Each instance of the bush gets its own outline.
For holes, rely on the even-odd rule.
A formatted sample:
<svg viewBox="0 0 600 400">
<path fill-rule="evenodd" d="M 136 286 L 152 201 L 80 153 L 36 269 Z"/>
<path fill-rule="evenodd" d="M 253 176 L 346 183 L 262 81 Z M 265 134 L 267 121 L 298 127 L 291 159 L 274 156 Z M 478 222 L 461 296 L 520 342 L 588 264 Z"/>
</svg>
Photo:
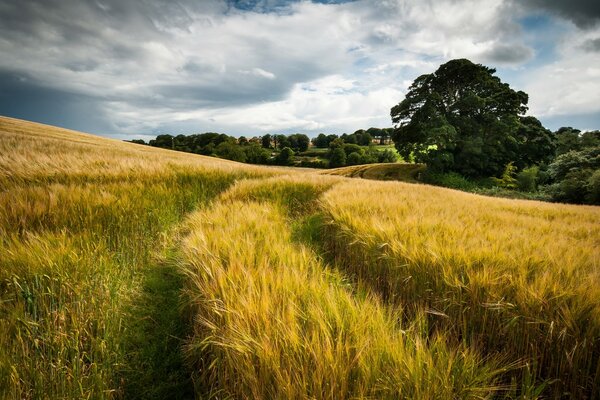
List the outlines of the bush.
<svg viewBox="0 0 600 400">
<path fill-rule="evenodd" d="M 515 178 L 516 172 L 516 166 L 514 166 L 513 162 L 509 162 L 506 166 L 502 175 L 498 180 L 498 178 L 494 179 L 497 186 L 507 189 L 516 189 L 518 186 L 518 182 Z"/>
<path fill-rule="evenodd" d="M 591 176 L 588 181 L 588 191 L 589 189 L 588 199 L 591 204 L 600 205 L 600 170 L 596 170 Z"/>
<path fill-rule="evenodd" d="M 517 182 L 519 190 L 525 192 L 532 192 L 536 191 L 538 175 L 539 171 L 539 167 L 535 166 L 523 169 L 520 173 L 517 174 Z"/>
<path fill-rule="evenodd" d="M 299 165 L 300 167 L 324 169 L 328 167 L 328 163 L 324 161 L 318 160 L 311 161 L 307 160 L 302 160 Z"/>
<path fill-rule="evenodd" d="M 234 161 L 242 162 L 246 162 L 246 154 L 242 148 L 236 144 L 229 142 L 222 142 L 215 148 L 215 152 L 218 157 Z"/>
<path fill-rule="evenodd" d="M 252 145 L 247 145 L 243 147 L 246 157 L 246 162 L 253 164 L 267 164 L 270 159 L 270 151 L 257 144 L 250 144 Z"/>
<path fill-rule="evenodd" d="M 423 179 L 424 182 L 436 185 L 460 190 L 467 191 L 472 191 L 476 189 L 477 185 L 473 182 L 461 175 L 455 172 L 442 173 L 438 173 L 432 172 L 427 171 L 424 176 Z"/>
<path fill-rule="evenodd" d="M 334 168 L 338 167 L 342 167 L 346 165 L 346 154 L 342 148 L 340 147 L 336 147 L 331 150 L 330 157 L 330 167 Z"/>
<path fill-rule="evenodd" d="M 346 156 L 348 156 L 353 153 L 359 153 L 359 155 L 362 151 L 362 147 L 356 144 L 344 144 L 343 147 L 344 151 L 346 154 Z"/>
<path fill-rule="evenodd" d="M 387 149 L 378 153 L 378 162 L 383 163 L 393 163 L 397 161 L 399 157 L 397 153 L 390 149 Z"/>
<path fill-rule="evenodd" d="M 347 165 L 356 165 L 363 164 L 364 162 L 364 160 L 360 153 L 354 152 L 348 155 L 346 162 Z"/>
<path fill-rule="evenodd" d="M 284 147 L 281 151 L 276 157 L 276 161 L 278 165 L 287 166 L 292 165 L 294 161 L 294 152 L 291 148 L 287 147 Z"/>
</svg>

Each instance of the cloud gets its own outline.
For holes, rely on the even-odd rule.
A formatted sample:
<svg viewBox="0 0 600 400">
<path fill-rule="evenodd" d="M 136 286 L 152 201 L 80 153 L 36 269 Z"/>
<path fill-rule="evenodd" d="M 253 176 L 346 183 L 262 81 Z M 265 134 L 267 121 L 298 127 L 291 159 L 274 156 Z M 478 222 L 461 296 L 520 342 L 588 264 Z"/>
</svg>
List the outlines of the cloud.
<svg viewBox="0 0 600 400">
<path fill-rule="evenodd" d="M 518 3 L 533 10 L 545 10 L 570 20 L 581 28 L 590 28 L 598 24 L 600 20 L 600 2 L 592 0 L 571 0 L 567 1 L 563 0 L 523 0 Z"/>
<path fill-rule="evenodd" d="M 591 52 L 600 52 L 600 37 L 592 39 L 588 39 L 583 43 L 581 47 L 585 50 Z"/>
<path fill-rule="evenodd" d="M 527 75 L 533 67 L 537 73 L 555 74 L 554 69 L 573 69 L 572 77 L 593 77 L 584 70 L 597 63 L 597 33 L 592 29 L 573 42 L 578 47 L 568 55 L 576 59 L 587 51 L 586 64 L 553 59 L 550 63 L 535 66 L 537 52 L 518 20 L 524 12 L 510 0 L 421 0 L 296 1 L 278 0 L 147 0 L 143 2 L 116 0 L 79 1 L 75 0 L 5 0 L 0 3 L 0 75 L 26 79 L 28 90 L 0 79 L 0 93 L 20 93 L 17 104 L 0 103 L 0 114 L 15 113 L 16 108 L 29 109 L 24 115 L 35 115 L 32 104 L 44 105 L 26 100 L 25 93 L 34 98 L 36 93 L 57 95 L 57 103 L 72 104 L 54 112 L 70 114 L 62 119 L 78 129 L 127 134 L 181 129 L 257 133 L 273 130 L 300 130 L 351 131 L 370 125 L 389 126 L 389 109 L 401 100 L 412 80 L 421 74 L 434 72 L 438 65 L 453 58 L 469 58 L 473 61 L 512 70 L 525 69 L 521 76 L 537 81 L 544 75 Z M 547 113 L 558 112 L 545 100 L 543 85 L 529 84 L 533 107 Z M 584 89 L 584 96 L 564 100 L 587 110 L 598 109 L 589 102 L 598 100 Z M 89 114 L 104 118 L 104 123 L 85 124 Z M 85 114 L 72 107 L 76 98 L 85 104 Z M 531 0 L 528 7 L 550 9 Z M 571 78 L 565 75 L 552 82 L 560 92 L 560 79 Z"/>
<path fill-rule="evenodd" d="M 491 49 L 484 54 L 484 58 L 494 63 L 505 64 L 523 63 L 530 60 L 534 54 L 534 50 L 521 44 L 508 44 L 496 43 Z"/>
<path fill-rule="evenodd" d="M 584 34 L 576 31 L 566 35 L 556 49 L 558 56 L 553 62 L 530 69 L 523 74 L 524 88 L 530 95 L 531 112 L 536 115 L 549 117 L 563 115 L 574 115 L 600 113 L 600 59 L 597 52 L 584 50 L 590 43 L 595 43 L 595 39 L 600 32 L 600 27 L 595 31 L 591 31 Z"/>
</svg>

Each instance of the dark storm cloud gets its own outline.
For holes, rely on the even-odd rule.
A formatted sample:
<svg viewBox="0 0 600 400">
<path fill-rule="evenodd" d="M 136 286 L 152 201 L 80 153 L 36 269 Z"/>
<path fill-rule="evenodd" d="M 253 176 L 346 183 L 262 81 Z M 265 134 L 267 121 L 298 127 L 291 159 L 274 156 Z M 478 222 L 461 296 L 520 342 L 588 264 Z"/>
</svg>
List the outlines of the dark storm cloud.
<svg viewBox="0 0 600 400">
<path fill-rule="evenodd" d="M 483 56 L 492 62 L 502 64 L 516 64 L 525 62 L 531 59 L 533 55 L 533 51 L 531 48 L 517 44 L 498 44 L 485 54 Z"/>
<path fill-rule="evenodd" d="M 600 38 L 596 38 L 594 39 L 590 39 L 584 42 L 582 46 L 583 49 L 589 52 L 600 52 Z"/>
<path fill-rule="evenodd" d="M 114 132 L 116 127 L 111 125 L 107 117 L 98 106 L 97 100 L 88 96 L 66 92 L 50 88 L 46 88 L 24 76 L 8 73 L 0 73 L 0 115 L 7 115 L 18 118 L 54 125 L 68 127 L 72 129 L 85 131 L 98 134 L 103 134 Z M 27 103 L 27 107 L 22 106 Z"/>
<path fill-rule="evenodd" d="M 4 100 L 0 105 L 0 114 L 35 118 L 36 113 L 47 118 L 49 108 L 59 113 L 59 108 L 25 101 L 26 95 L 40 99 L 47 99 L 50 92 L 57 95 L 57 104 L 75 104 L 75 95 L 84 97 L 87 110 L 96 109 L 95 115 L 101 114 L 108 103 L 122 103 L 129 107 L 178 111 L 250 104 L 281 99 L 290 91 L 296 81 L 318 77 L 323 69 L 301 60 L 286 65 L 285 55 L 268 40 L 254 38 L 250 35 L 240 36 L 232 43 L 242 50 L 230 49 L 219 41 L 229 37 L 225 31 L 222 39 L 217 31 L 212 37 L 196 36 L 199 41 L 207 41 L 209 45 L 206 50 L 189 39 L 191 25 L 200 22 L 204 28 L 214 26 L 228 11 L 230 6 L 220 0 L 187 0 L 175 2 L 164 0 L 140 1 L 105 0 L 89 1 L 64 0 L 5 0 L 0 3 L 0 70 L 4 77 L 15 74 L 29 77 L 26 85 L 10 84 L 5 78 L 0 84 Z M 256 60 L 268 60 L 275 73 L 257 67 Z M 182 32 L 187 42 L 181 43 L 177 32 Z M 30 110 L 15 114 L 18 107 Z M 74 108 L 64 106 L 62 114 Z M 37 87 L 41 96 L 36 96 Z"/>
<path fill-rule="evenodd" d="M 516 3 L 523 4 L 533 9 L 542 9 L 559 15 L 572 21 L 578 26 L 582 28 L 589 28 L 597 24 L 600 20 L 600 1 L 596 0 L 525 0 Z"/>
</svg>

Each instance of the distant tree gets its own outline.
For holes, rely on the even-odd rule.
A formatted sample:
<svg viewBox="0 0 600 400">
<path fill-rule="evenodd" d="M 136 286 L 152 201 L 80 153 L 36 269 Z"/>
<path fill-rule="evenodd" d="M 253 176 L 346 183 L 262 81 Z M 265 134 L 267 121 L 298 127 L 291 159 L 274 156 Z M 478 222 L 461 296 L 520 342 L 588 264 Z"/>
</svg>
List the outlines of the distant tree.
<svg viewBox="0 0 600 400">
<path fill-rule="evenodd" d="M 244 146 L 248 144 L 249 143 L 247 138 L 244 136 L 240 136 L 238 140 L 238 144 Z"/>
<path fill-rule="evenodd" d="M 598 171 L 600 170 L 600 146 L 582 149 L 581 151 L 572 151 L 559 155 L 548 167 L 547 171 L 551 184 L 545 187 L 544 190 L 551 195 L 554 200 L 566 202 L 598 204 L 598 198 L 595 191 L 597 180 Z"/>
<path fill-rule="evenodd" d="M 564 154 L 570 151 L 576 151 L 580 150 L 580 143 L 579 136 L 581 132 L 579 129 L 575 129 L 571 127 L 561 127 L 555 132 L 556 144 L 556 155 Z"/>
<path fill-rule="evenodd" d="M 362 151 L 362 147 L 356 144 L 349 144 L 347 143 L 343 145 L 343 149 L 347 156 L 351 154 L 352 153 L 359 153 L 359 155 Z"/>
<path fill-rule="evenodd" d="M 347 156 L 346 160 L 346 164 L 349 165 L 359 165 L 365 163 L 361 154 L 357 152 L 352 152 Z"/>
<path fill-rule="evenodd" d="M 329 146 L 329 142 L 326 135 L 322 133 L 320 133 L 317 137 L 313 138 L 312 142 L 315 147 L 320 148 L 326 148 Z"/>
<path fill-rule="evenodd" d="M 571 127 L 562 127 L 554 133 L 556 144 L 556 155 L 564 154 L 570 151 L 579 151 L 588 148 L 600 146 L 600 131 L 587 131 L 582 133 L 579 129 L 575 129 Z"/>
<path fill-rule="evenodd" d="M 270 149 L 271 147 L 272 137 L 270 134 L 266 134 L 261 138 L 262 146 L 262 147 L 266 149 Z"/>
<path fill-rule="evenodd" d="M 366 130 L 366 132 L 370 134 L 373 138 L 377 138 L 379 139 L 379 143 L 380 145 L 384 145 L 385 144 L 385 140 L 388 136 L 387 132 L 383 129 L 372 127 Z"/>
<path fill-rule="evenodd" d="M 162 135 L 158 135 L 155 139 L 149 141 L 149 145 L 155 147 L 163 148 L 168 149 L 174 149 L 174 138 L 172 135 L 166 134 L 160 134 Z"/>
<path fill-rule="evenodd" d="M 582 149 L 600 146 L 600 133 L 599 129 L 594 131 L 587 131 L 581 134 L 580 139 L 581 147 Z"/>
<path fill-rule="evenodd" d="M 355 134 L 349 135 L 345 133 L 340 136 L 340 138 L 346 143 L 351 144 L 355 144 L 357 143 L 357 139 Z"/>
<path fill-rule="evenodd" d="M 293 134 L 288 136 L 287 137 L 287 143 L 288 147 L 289 147 L 296 152 L 298 151 L 298 139 L 297 134 Z"/>
<path fill-rule="evenodd" d="M 283 166 L 292 165 L 294 162 L 294 151 L 289 147 L 284 147 L 278 155 L 276 159 L 277 164 L 280 165 L 285 165 Z"/>
<path fill-rule="evenodd" d="M 236 144 L 228 141 L 221 143 L 215 147 L 215 153 L 218 157 L 240 162 L 246 162 L 246 155 L 244 151 L 241 147 Z"/>
<path fill-rule="evenodd" d="M 310 143 L 310 140 L 308 136 L 304 134 L 297 134 L 298 151 L 302 152 L 307 151 Z"/>
<path fill-rule="evenodd" d="M 398 153 L 408 160 L 412 155 L 417 162 L 425 162 L 432 170 L 445 171 L 455 171 L 467 176 L 496 176 L 502 173 L 506 164 L 517 159 L 521 149 L 518 143 L 518 133 L 522 125 L 519 116 L 526 112 L 528 99 L 527 93 L 513 90 L 494 75 L 495 70 L 465 59 L 451 60 L 440 66 L 435 73 L 423 75 L 417 78 L 410 87 L 405 99 L 391 109 L 392 121 L 397 124 L 393 137 Z"/>
<path fill-rule="evenodd" d="M 141 139 L 134 139 L 129 141 L 131 143 L 132 143 L 144 145 L 146 145 L 145 141 Z"/>
<path fill-rule="evenodd" d="M 243 147 L 246 157 L 246 162 L 253 164 L 268 164 L 270 159 L 270 151 L 255 143 L 251 143 L 248 145 Z"/>
<path fill-rule="evenodd" d="M 330 152 L 329 161 L 329 163 L 330 167 L 334 168 L 341 167 L 346 165 L 346 154 L 341 146 L 337 146 L 339 147 L 333 147 Z"/>
<path fill-rule="evenodd" d="M 339 138 L 339 136 L 334 134 L 329 134 L 331 135 L 327 135 L 327 147 L 329 147 L 331 143 L 332 142 L 337 139 Z"/>
<path fill-rule="evenodd" d="M 279 135 L 274 135 L 274 141 L 276 150 L 277 149 L 282 149 L 285 147 L 291 147 L 291 144 L 287 136 L 282 134 L 277 134 Z"/>
<path fill-rule="evenodd" d="M 367 146 L 372 143 L 373 139 L 372 135 L 370 133 L 366 132 L 361 135 L 362 136 L 357 137 L 357 144 L 364 146 Z"/>
<path fill-rule="evenodd" d="M 343 139 L 341 137 L 333 140 L 329 143 L 329 148 L 332 149 L 338 148 L 343 148 L 344 144 L 345 144 Z"/>
<path fill-rule="evenodd" d="M 520 170 L 524 168 L 542 163 L 548 163 L 553 159 L 556 149 L 556 141 L 554 136 L 551 131 L 543 127 L 540 121 L 532 116 L 519 117 L 520 124 L 514 137 L 515 141 L 506 143 L 506 150 L 513 154 L 514 165 Z"/>
</svg>

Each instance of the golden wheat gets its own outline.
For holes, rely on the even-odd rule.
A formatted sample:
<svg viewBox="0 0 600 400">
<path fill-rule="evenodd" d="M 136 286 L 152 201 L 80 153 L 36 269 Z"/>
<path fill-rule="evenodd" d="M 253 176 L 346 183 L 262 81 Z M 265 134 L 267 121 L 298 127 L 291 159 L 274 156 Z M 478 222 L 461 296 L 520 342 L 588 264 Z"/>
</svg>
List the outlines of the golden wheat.
<svg viewBox="0 0 600 400">
<path fill-rule="evenodd" d="M 335 187 L 323 196 L 322 203 L 325 214 L 325 246 L 343 269 L 373 287 L 389 302 L 428 312 L 432 323 L 450 338 L 457 338 L 488 353 L 500 352 L 528 362 L 537 378 L 552 380 L 553 394 L 570 393 L 583 397 L 597 392 L 600 381 L 598 361 L 600 354 L 600 213 L 598 208 L 490 198 L 445 189 L 396 183 L 362 182 L 360 191 L 350 182 Z"/>
</svg>

